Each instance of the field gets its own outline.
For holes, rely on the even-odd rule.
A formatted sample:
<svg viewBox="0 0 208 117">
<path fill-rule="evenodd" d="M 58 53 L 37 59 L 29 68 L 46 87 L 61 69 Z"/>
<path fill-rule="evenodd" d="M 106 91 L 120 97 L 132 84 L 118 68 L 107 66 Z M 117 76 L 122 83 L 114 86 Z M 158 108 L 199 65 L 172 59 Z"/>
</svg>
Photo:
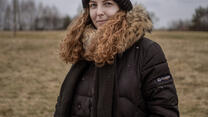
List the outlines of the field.
<svg viewBox="0 0 208 117">
<path fill-rule="evenodd" d="M 65 35 L 65 31 L 45 31 L 43 32 L 18 32 L 16 38 L 13 37 L 11 32 L 0 32 L 0 117 L 51 117 L 53 114 L 57 96 L 62 82 L 70 67 L 70 66 L 61 61 L 58 55 L 58 49 L 60 41 Z M 167 57 L 170 69 L 174 78 L 179 98 L 179 105 L 181 117 L 208 117 L 208 32 L 178 32 L 156 31 L 147 36 L 161 45 Z"/>
</svg>

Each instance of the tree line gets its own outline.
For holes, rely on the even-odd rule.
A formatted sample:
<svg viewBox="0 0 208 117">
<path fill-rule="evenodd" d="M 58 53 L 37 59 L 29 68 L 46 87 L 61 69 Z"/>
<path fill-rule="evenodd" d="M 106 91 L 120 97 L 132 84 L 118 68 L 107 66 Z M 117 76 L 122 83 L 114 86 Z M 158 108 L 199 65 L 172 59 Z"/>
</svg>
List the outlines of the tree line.
<svg viewBox="0 0 208 117">
<path fill-rule="evenodd" d="M 59 13 L 58 9 L 54 6 L 45 6 L 41 3 L 37 4 L 33 1 L 35 0 L 14 0 L 10 1 L 6 0 L 0 0 L 0 30 L 13 30 L 15 25 L 17 30 L 57 30 L 66 29 L 68 25 L 71 21 L 71 18 L 68 16 L 63 16 Z"/>
<path fill-rule="evenodd" d="M 0 0 L 0 30 L 14 30 L 15 33 L 17 29 L 18 30 L 57 30 L 66 29 L 67 27 L 70 23 L 72 19 L 72 18 L 66 15 L 67 16 L 61 16 L 58 10 L 55 6 L 49 7 L 50 6 L 45 6 L 41 3 L 37 4 L 32 0 Z M 159 20 L 153 12 L 148 12 L 151 18 L 154 23 L 158 21 Z M 76 12 L 81 12 L 82 6 L 79 6 L 78 11 Z"/>
<path fill-rule="evenodd" d="M 193 15 L 191 19 L 185 20 L 179 20 L 171 22 L 170 26 L 169 27 L 170 30 L 184 30 L 199 31 L 208 31 L 208 6 L 206 7 L 200 7 L 202 6 L 199 7 L 195 9 L 195 13 Z"/>
<path fill-rule="evenodd" d="M 64 16 L 59 13 L 58 9 L 54 6 L 50 6 L 44 5 L 41 3 L 35 3 L 34 0 L 0 0 L 0 30 L 53 30 L 59 30 L 66 29 L 72 18 L 66 15 Z M 208 6 L 204 8 L 202 7 L 198 7 L 193 15 L 191 19 L 185 20 L 180 20 L 172 21 L 169 26 L 169 30 L 182 30 L 203 31 L 208 31 Z M 155 24 L 158 20 L 154 13 L 149 14 Z"/>
</svg>

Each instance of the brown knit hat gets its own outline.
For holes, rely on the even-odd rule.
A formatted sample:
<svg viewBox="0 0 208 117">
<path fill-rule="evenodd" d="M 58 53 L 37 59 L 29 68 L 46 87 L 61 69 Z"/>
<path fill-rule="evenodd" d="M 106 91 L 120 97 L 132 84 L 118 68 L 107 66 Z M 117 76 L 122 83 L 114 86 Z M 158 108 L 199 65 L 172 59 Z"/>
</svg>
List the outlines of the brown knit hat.
<svg viewBox="0 0 208 117">
<path fill-rule="evenodd" d="M 129 11 L 133 8 L 132 4 L 130 0 L 112 0 L 114 1 L 119 5 L 120 9 L 121 9 L 125 11 Z M 82 0 L 83 8 L 88 8 L 89 6 L 89 4 L 88 4 L 90 0 Z"/>
</svg>

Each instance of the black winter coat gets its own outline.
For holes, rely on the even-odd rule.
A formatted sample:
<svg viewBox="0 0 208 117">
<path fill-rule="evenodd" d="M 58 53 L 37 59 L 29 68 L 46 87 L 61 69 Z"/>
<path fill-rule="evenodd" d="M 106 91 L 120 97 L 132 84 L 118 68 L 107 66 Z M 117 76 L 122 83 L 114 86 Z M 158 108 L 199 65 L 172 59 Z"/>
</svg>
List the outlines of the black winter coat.
<svg viewBox="0 0 208 117">
<path fill-rule="evenodd" d="M 131 47 L 121 54 L 118 54 L 113 65 L 106 65 L 101 68 L 95 66 L 91 75 L 94 78 L 99 80 L 95 82 L 95 94 L 89 95 L 85 95 L 84 91 L 77 94 L 84 95 L 84 97 L 79 99 L 78 109 L 80 110 L 78 114 L 82 114 L 85 110 L 89 110 L 88 104 L 86 104 L 87 100 L 93 100 L 91 114 L 92 117 L 107 117 L 111 116 L 116 117 L 179 117 L 178 104 L 178 99 L 175 88 L 173 79 L 168 67 L 167 61 L 163 52 L 160 46 L 155 42 L 146 38 L 143 38 L 138 41 Z M 78 83 L 82 77 L 82 73 L 87 69 L 89 69 L 90 62 L 84 61 L 80 61 L 73 65 L 70 71 L 67 75 L 62 85 L 55 112 L 53 117 L 70 117 L 72 108 L 77 108 L 73 106 L 74 95 L 76 92 L 76 88 Z"/>
</svg>

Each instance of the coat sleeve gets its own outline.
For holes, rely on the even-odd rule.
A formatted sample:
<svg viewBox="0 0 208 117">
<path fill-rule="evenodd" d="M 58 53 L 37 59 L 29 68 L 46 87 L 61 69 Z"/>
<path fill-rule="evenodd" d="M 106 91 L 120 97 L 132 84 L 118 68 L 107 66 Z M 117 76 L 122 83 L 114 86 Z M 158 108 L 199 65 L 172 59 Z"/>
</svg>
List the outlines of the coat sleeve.
<svg viewBox="0 0 208 117">
<path fill-rule="evenodd" d="M 149 117 L 179 117 L 178 104 L 178 98 L 176 92 L 176 90 L 173 79 L 171 74 L 164 54 L 160 46 L 155 42 L 149 46 L 144 53 L 142 67 L 142 77 L 143 87 L 142 87 L 144 98 L 146 102 Z"/>
<path fill-rule="evenodd" d="M 62 84 L 61 83 L 61 88 L 59 94 L 57 98 L 57 101 L 55 107 L 55 111 L 53 117 L 62 117 L 62 112 L 60 111 L 64 111 L 62 109 L 62 99 L 63 95 L 62 97 L 63 93 L 64 89 L 65 89 L 66 85 L 69 80 L 69 75 L 71 70 L 69 70 L 69 71 L 65 77 L 65 78 Z M 75 67 L 74 66 L 74 64 L 73 64 L 71 68 Z"/>
<path fill-rule="evenodd" d="M 63 115 L 62 110 L 63 112 L 62 108 L 63 98 L 62 100 L 63 96 L 63 92 L 67 84 L 68 81 L 69 83 L 69 76 L 71 69 L 67 74 L 61 86 L 61 88 L 59 94 L 57 98 L 57 101 L 55 107 L 55 111 L 53 116 L 56 117 L 63 117 Z M 71 68 L 75 67 L 74 66 L 73 64 Z"/>
<path fill-rule="evenodd" d="M 56 105 L 55 106 L 55 111 L 53 116 L 56 117 L 60 117 L 61 113 L 60 115 L 60 107 L 61 103 L 60 96 L 58 96 Z"/>
<path fill-rule="evenodd" d="M 60 92 L 59 94 L 55 108 L 54 117 L 61 117 L 70 116 L 70 111 L 69 107 L 71 106 L 73 95 L 74 88 L 76 87 L 76 83 L 78 82 L 78 78 L 80 78 L 81 73 L 84 71 L 87 66 L 89 66 L 89 63 L 83 60 L 84 61 L 79 61 L 72 65 L 63 82 L 61 86 Z"/>
</svg>

